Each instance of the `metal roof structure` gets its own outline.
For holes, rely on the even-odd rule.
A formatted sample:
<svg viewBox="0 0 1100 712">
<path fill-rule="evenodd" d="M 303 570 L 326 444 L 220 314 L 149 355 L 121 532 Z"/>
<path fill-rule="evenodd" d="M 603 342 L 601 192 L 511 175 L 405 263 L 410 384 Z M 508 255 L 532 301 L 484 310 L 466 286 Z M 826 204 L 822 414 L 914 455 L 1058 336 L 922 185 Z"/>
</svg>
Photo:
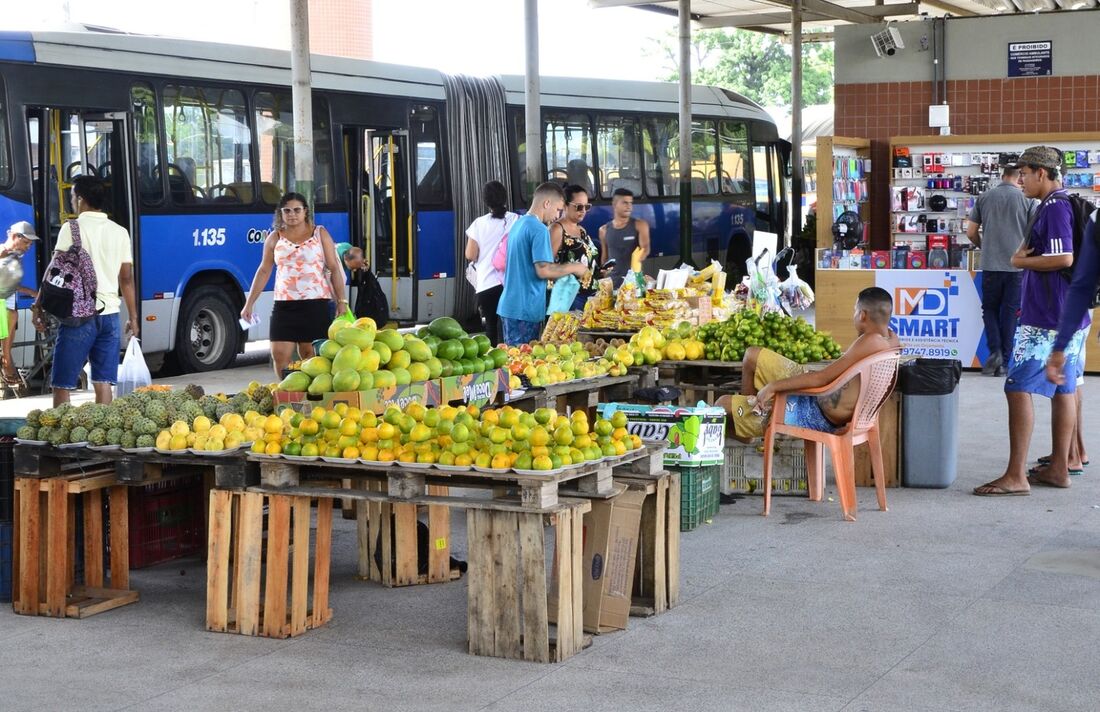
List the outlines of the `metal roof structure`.
<svg viewBox="0 0 1100 712">
<path fill-rule="evenodd" d="M 865 24 L 896 20 L 905 20 L 930 15 L 963 17 L 1019 14 L 1096 8 L 1099 0 L 921 0 L 915 3 L 908 0 L 887 1 L 880 4 L 873 0 L 802 0 L 803 41 L 814 38 L 818 31 L 825 31 L 838 24 Z M 792 0 L 690 0 L 690 10 L 694 28 L 743 28 L 770 34 L 789 35 L 792 23 L 791 14 Z M 592 8 L 633 7 L 676 16 L 678 5 L 677 0 L 588 0 Z"/>
</svg>

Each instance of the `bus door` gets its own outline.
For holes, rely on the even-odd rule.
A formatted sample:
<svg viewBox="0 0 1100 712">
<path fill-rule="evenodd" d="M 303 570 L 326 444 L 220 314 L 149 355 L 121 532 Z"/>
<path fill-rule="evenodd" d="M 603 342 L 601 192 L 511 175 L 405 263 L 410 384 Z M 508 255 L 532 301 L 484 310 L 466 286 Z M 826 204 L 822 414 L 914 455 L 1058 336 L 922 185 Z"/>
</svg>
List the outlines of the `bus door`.
<svg viewBox="0 0 1100 712">
<path fill-rule="evenodd" d="M 71 203 L 72 180 L 79 175 L 90 175 L 102 179 L 107 190 L 106 212 L 109 218 L 129 231 L 136 245 L 134 230 L 136 219 L 133 196 L 129 118 L 125 112 L 111 112 L 36 107 L 27 109 L 27 123 L 31 150 L 35 220 L 42 242 L 36 254 L 37 274 L 42 274 L 50 261 L 60 228 L 65 221 L 75 217 Z M 121 317 L 123 323 L 128 317 L 124 312 Z"/>
<path fill-rule="evenodd" d="M 411 187 L 411 167 L 407 131 L 357 127 L 345 131 L 345 141 L 347 145 L 349 188 L 355 194 L 350 197 L 353 242 L 362 247 L 367 261 L 380 282 L 388 300 L 391 320 L 408 322 L 415 319 L 414 227 L 415 217 Z"/>
</svg>

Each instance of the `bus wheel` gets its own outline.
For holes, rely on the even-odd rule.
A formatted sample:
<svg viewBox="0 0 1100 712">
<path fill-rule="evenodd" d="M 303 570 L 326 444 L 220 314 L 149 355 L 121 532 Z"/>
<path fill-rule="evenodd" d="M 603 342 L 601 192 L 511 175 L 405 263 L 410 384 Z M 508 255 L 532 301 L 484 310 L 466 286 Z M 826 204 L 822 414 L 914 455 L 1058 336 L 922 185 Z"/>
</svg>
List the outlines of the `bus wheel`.
<svg viewBox="0 0 1100 712">
<path fill-rule="evenodd" d="M 182 372 L 186 373 L 219 370 L 226 368 L 232 364 L 239 349 L 240 332 L 233 306 L 222 290 L 210 285 L 203 285 L 189 292 L 181 309 L 176 344 L 174 352 Z"/>
</svg>

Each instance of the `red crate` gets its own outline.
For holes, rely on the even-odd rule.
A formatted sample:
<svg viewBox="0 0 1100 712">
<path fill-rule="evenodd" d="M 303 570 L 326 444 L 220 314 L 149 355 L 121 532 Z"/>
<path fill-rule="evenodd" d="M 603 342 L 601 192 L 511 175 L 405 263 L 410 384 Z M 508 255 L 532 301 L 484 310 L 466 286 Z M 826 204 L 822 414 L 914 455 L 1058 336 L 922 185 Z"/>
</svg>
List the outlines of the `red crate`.
<svg viewBox="0 0 1100 712">
<path fill-rule="evenodd" d="M 203 505 L 203 482 L 201 477 L 189 477 L 130 488 L 129 494 L 129 556 L 131 569 L 139 569 L 181 557 L 199 554 L 206 546 L 205 509 Z"/>
</svg>

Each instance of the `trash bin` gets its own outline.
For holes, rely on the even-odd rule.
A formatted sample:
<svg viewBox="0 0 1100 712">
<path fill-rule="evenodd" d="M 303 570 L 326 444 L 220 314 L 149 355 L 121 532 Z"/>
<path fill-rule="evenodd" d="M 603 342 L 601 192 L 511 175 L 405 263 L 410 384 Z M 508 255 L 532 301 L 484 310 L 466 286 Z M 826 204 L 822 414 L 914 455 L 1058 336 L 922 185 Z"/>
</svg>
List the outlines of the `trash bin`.
<svg viewBox="0 0 1100 712">
<path fill-rule="evenodd" d="M 947 488 L 955 481 L 957 474 L 958 420 L 958 385 L 963 367 L 957 359 L 919 359 L 901 365 L 899 371 L 899 389 L 902 395 L 902 485 L 906 487 L 927 488 Z"/>
</svg>

